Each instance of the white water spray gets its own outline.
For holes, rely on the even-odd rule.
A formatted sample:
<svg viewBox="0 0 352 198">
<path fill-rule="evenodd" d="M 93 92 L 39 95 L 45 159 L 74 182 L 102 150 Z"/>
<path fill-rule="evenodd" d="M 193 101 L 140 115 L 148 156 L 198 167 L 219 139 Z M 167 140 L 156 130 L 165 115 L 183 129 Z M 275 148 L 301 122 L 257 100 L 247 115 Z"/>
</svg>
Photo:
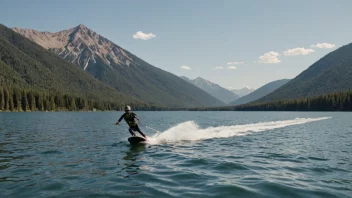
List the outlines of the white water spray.
<svg viewBox="0 0 352 198">
<path fill-rule="evenodd" d="M 225 138 L 235 136 L 241 136 L 256 132 L 266 131 L 268 130 L 286 127 L 289 126 L 303 124 L 311 122 L 328 119 L 331 117 L 320 117 L 318 118 L 298 118 L 290 120 L 274 121 L 240 125 L 227 126 L 211 127 L 203 129 L 200 129 L 198 125 L 193 121 L 189 121 L 181 123 L 164 131 L 165 132 L 158 133 L 148 138 L 148 143 L 153 144 L 157 144 L 169 142 L 176 142 L 186 140 L 193 141 L 216 138 Z"/>
</svg>

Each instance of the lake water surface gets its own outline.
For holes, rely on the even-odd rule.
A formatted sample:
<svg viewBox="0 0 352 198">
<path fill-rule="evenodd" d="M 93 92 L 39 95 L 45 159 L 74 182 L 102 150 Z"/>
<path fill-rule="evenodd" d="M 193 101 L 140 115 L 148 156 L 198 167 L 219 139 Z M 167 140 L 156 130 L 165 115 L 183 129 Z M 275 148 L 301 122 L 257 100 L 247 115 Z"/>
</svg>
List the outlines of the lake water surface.
<svg viewBox="0 0 352 198">
<path fill-rule="evenodd" d="M 352 114 L 324 112 L 313 113 L 301 112 L 136 112 L 141 119 L 141 128 L 149 137 L 148 144 L 139 146 L 130 146 L 126 139 L 130 136 L 125 123 L 120 126 L 113 125 L 123 112 L 60 112 L 54 113 L 35 112 L 31 113 L 0 113 L 0 197 L 218 197 L 352 197 Z M 150 127 L 161 132 L 158 134 Z"/>
</svg>

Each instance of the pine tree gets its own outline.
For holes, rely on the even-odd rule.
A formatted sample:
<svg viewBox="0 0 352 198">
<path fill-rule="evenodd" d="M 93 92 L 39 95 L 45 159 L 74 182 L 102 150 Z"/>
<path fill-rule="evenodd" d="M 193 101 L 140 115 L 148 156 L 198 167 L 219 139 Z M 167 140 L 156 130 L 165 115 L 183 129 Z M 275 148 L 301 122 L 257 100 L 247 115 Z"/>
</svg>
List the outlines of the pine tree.
<svg viewBox="0 0 352 198">
<path fill-rule="evenodd" d="M 27 96 L 26 92 L 24 90 L 22 91 L 21 106 L 21 110 L 26 111 L 30 110 L 29 109 L 28 105 Z"/>
<path fill-rule="evenodd" d="M 51 107 L 50 102 L 46 94 L 44 97 L 44 111 L 51 111 Z"/>
<path fill-rule="evenodd" d="M 9 108 L 10 111 L 14 111 L 15 109 L 14 104 L 13 95 L 12 93 L 11 95 L 9 91 Z"/>
<path fill-rule="evenodd" d="M 84 102 L 84 110 L 87 111 L 90 109 L 89 106 L 87 98 L 82 99 L 84 100 L 83 104 Z"/>
<path fill-rule="evenodd" d="M 0 111 L 4 111 L 5 109 L 5 102 L 4 91 L 2 87 L 0 89 Z"/>
<path fill-rule="evenodd" d="M 4 110 L 6 111 L 10 110 L 10 94 L 7 88 L 5 87 L 3 91 L 5 92 L 3 92 L 4 94 Z"/>
<path fill-rule="evenodd" d="M 61 97 L 59 97 L 57 93 L 56 93 L 54 97 L 54 101 L 56 108 L 56 110 L 60 110 L 63 106 L 62 104 Z"/>
<path fill-rule="evenodd" d="M 36 101 L 37 107 L 39 111 L 44 111 L 44 101 L 43 94 L 39 94 L 39 92 L 37 98 L 36 96 Z"/>
<path fill-rule="evenodd" d="M 33 91 L 32 90 L 28 92 L 27 95 L 27 99 L 29 106 L 29 110 L 31 111 L 35 111 L 36 109 L 35 99 Z"/>
<path fill-rule="evenodd" d="M 350 90 L 348 93 L 348 106 L 347 104 L 348 108 L 348 111 L 352 111 L 352 93 Z"/>
<path fill-rule="evenodd" d="M 12 94 L 13 110 L 10 111 L 16 110 L 18 111 L 20 107 L 20 98 L 19 94 L 20 95 L 17 89 L 13 89 Z"/>
<path fill-rule="evenodd" d="M 77 110 L 76 103 L 74 98 L 71 98 L 71 101 L 69 110 L 72 111 L 76 111 Z"/>
<path fill-rule="evenodd" d="M 50 95 L 49 99 L 50 107 L 51 112 L 52 111 L 56 111 L 56 107 L 54 99 L 54 96 L 52 95 Z"/>
</svg>

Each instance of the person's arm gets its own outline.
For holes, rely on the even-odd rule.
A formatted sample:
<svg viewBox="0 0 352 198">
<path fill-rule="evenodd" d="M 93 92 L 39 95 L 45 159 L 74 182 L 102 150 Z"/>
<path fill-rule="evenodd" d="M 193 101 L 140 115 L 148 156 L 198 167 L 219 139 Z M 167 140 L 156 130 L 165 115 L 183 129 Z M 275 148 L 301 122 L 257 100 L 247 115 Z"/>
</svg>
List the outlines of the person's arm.
<svg viewBox="0 0 352 198">
<path fill-rule="evenodd" d="M 121 121 L 124 117 L 126 113 L 124 113 L 119 119 L 117 123 L 115 124 L 118 125 L 119 125 Z"/>
<path fill-rule="evenodd" d="M 134 112 L 133 115 L 134 119 L 135 119 L 139 122 L 140 121 L 138 117 Z"/>
</svg>

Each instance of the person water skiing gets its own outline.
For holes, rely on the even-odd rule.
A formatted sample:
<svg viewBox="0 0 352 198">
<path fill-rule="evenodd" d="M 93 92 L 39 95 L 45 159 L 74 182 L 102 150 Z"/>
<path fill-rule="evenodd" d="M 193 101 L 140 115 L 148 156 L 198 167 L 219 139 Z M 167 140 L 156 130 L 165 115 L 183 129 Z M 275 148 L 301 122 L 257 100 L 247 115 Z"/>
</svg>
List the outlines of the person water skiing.
<svg viewBox="0 0 352 198">
<path fill-rule="evenodd" d="M 147 138 L 145 134 L 140 130 L 138 125 L 136 121 L 137 119 L 139 122 L 139 119 L 135 113 L 131 112 L 131 108 L 130 106 L 126 106 L 125 108 L 125 112 L 119 119 L 116 123 L 116 125 L 120 125 L 120 121 L 121 122 L 123 118 L 129 126 L 129 132 L 130 132 L 132 136 L 136 136 L 134 132 L 135 131 L 139 132 L 145 139 Z"/>
</svg>

